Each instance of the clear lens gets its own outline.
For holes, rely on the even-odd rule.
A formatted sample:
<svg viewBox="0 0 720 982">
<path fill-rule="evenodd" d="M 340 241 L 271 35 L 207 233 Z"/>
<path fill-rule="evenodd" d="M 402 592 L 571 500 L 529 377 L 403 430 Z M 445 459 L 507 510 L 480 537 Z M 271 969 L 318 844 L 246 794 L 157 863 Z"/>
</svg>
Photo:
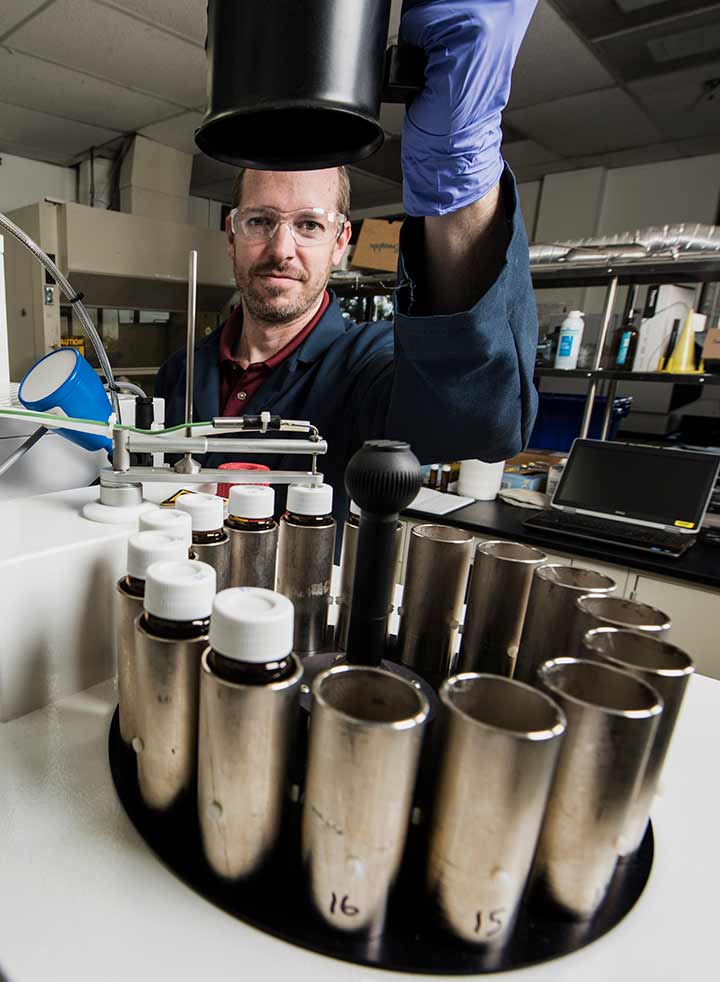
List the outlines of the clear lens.
<svg viewBox="0 0 720 982">
<path fill-rule="evenodd" d="M 278 212 L 273 209 L 261 208 L 245 208 L 233 212 L 232 217 L 233 232 L 252 240 L 261 241 L 268 241 L 274 236 L 280 224 L 286 224 L 298 245 L 315 245 L 329 242 L 338 236 L 344 217 L 336 212 L 330 212 L 320 208 L 303 209 L 287 213 Z"/>
</svg>

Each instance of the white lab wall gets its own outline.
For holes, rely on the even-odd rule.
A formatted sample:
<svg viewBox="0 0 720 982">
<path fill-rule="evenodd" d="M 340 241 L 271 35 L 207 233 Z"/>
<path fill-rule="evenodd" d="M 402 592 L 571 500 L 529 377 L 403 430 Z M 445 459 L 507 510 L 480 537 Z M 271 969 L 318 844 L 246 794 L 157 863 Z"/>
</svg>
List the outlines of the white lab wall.
<svg viewBox="0 0 720 982">
<path fill-rule="evenodd" d="M 534 241 L 534 235 L 541 189 L 542 186 L 541 181 L 524 182 L 518 185 L 521 209 L 529 241 Z"/>
<path fill-rule="evenodd" d="M 3 153 L 0 156 L 0 212 L 7 212 L 34 203 L 46 197 L 52 197 L 67 201 L 77 201 L 77 173 L 75 168 L 59 166 Z"/>
<path fill-rule="evenodd" d="M 661 162 L 649 165 L 622 168 L 608 171 L 605 197 L 597 229 L 598 234 L 611 234 L 649 225 L 683 222 L 697 222 L 713 224 L 717 221 L 720 198 L 720 153 L 691 158 Z"/>
</svg>

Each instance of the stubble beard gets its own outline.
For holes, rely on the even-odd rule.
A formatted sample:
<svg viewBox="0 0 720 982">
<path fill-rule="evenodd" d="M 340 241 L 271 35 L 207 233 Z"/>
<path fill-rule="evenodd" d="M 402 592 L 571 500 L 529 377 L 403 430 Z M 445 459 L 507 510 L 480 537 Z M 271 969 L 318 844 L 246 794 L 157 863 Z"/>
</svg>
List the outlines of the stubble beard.
<svg viewBox="0 0 720 982">
<path fill-rule="evenodd" d="M 236 283 L 249 314 L 257 321 L 277 325 L 293 321 L 312 309 L 326 288 L 331 268 L 330 264 L 324 275 L 311 278 L 305 270 L 301 272 L 291 267 L 281 265 L 274 267 L 251 268 L 246 271 L 234 270 Z M 276 301 L 286 291 L 281 287 L 273 287 L 265 281 L 262 289 L 257 288 L 257 274 L 270 272 L 284 273 L 297 278 L 303 287 L 300 293 L 284 302 Z"/>
</svg>

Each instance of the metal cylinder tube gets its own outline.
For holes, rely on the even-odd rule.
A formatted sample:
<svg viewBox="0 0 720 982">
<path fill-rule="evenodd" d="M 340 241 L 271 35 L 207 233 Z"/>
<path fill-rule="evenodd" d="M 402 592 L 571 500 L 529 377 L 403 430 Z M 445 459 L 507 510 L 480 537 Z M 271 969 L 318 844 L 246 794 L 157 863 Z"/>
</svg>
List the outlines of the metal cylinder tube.
<svg viewBox="0 0 720 982">
<path fill-rule="evenodd" d="M 588 656 L 599 659 L 631 673 L 651 686 L 662 698 L 664 706 L 639 789 L 633 803 L 621 846 L 621 855 L 630 855 L 639 847 L 645 834 L 649 814 L 661 777 L 663 767 L 689 679 L 695 670 L 692 660 L 683 650 L 669 643 L 662 636 L 636 633 L 628 630 L 620 630 L 610 627 L 601 627 L 587 633 L 583 641 Z"/>
<path fill-rule="evenodd" d="M 275 590 L 278 540 L 278 525 L 272 528 L 261 530 L 236 529 L 226 526 L 230 541 L 229 586 L 233 587 L 248 586 Z"/>
<path fill-rule="evenodd" d="M 671 619 L 666 613 L 650 605 L 620 597 L 591 595 L 578 597 L 575 601 L 573 615 L 574 620 L 571 636 L 571 649 L 564 653 L 582 658 L 583 650 L 583 639 L 588 631 L 601 627 L 613 627 L 638 632 L 648 633 L 658 636 L 669 631 L 671 627 Z"/>
<path fill-rule="evenodd" d="M 341 665 L 322 673 L 314 681 L 308 765 L 302 824 L 302 853 L 312 901 L 319 916 L 329 925 L 342 932 L 373 936 L 383 932 L 388 895 L 398 873 L 407 833 L 420 748 L 429 707 L 421 691 L 413 685 L 379 668 Z"/>
<path fill-rule="evenodd" d="M 622 837 L 662 712 L 662 700 L 652 688 L 629 673 L 606 664 L 567 657 L 546 662 L 538 672 L 538 683 L 565 712 L 567 726 L 537 850 L 534 875 L 553 900 L 577 919 L 590 919 L 606 895 L 621 849 Z"/>
<path fill-rule="evenodd" d="M 343 651 L 347 650 L 347 644 L 353 595 L 359 529 L 357 525 L 346 522 L 344 529 L 340 570 L 340 581 L 339 594 L 337 601 L 339 606 L 337 623 L 335 633 L 335 647 L 339 650 Z M 399 566 L 403 539 L 402 532 L 402 526 L 399 522 L 396 527 L 393 561 L 393 568 L 396 572 Z M 393 575 L 393 591 L 397 583 L 397 574 Z M 388 612 L 388 622 L 391 612 L 391 608 Z"/>
<path fill-rule="evenodd" d="M 511 678 L 520 641 L 534 570 L 548 559 L 540 550 L 523 544 L 498 540 L 480 543 L 477 547 L 472 571 L 457 671 L 491 673 Z"/>
<path fill-rule="evenodd" d="M 565 716 L 556 704 L 538 689 L 494 675 L 467 673 L 451 677 L 441 686 L 440 697 L 444 709 L 439 772 L 430 835 L 427 880 L 432 901 L 444 926 L 466 942 L 502 946 L 510 937 L 529 874 L 565 727 Z"/>
<path fill-rule="evenodd" d="M 166 810 L 178 803 L 192 788 L 196 773 L 197 753 L 198 697 L 200 659 L 207 642 L 206 634 L 190 640 L 171 640 L 151 635 L 143 625 L 141 616 L 135 621 L 136 667 L 136 718 L 137 734 L 133 742 L 137 755 L 139 787 L 144 802 L 153 809 Z"/>
<path fill-rule="evenodd" d="M 548 564 L 537 568 L 534 573 L 514 673 L 514 679 L 535 685 L 538 668 L 547 660 L 577 653 L 581 642 L 573 636 L 575 600 L 582 595 L 608 595 L 616 589 L 616 584 L 611 578 L 585 568 L 558 564 Z"/>
<path fill-rule="evenodd" d="M 143 613 L 143 597 L 134 596 L 125 589 L 122 580 L 116 584 L 114 599 L 115 634 L 117 650 L 119 722 L 122 741 L 129 746 L 136 735 L 136 708 L 135 621 Z"/>
<path fill-rule="evenodd" d="M 455 646 L 472 556 L 473 538 L 471 533 L 461 529 L 429 524 L 413 527 L 411 532 L 403 594 L 398 643 L 398 660 L 412 669 L 437 688 L 451 671 Z"/>
<path fill-rule="evenodd" d="M 206 860 L 216 874 L 230 881 L 249 877 L 261 869 L 271 854 L 280 834 L 291 742 L 294 734 L 303 669 L 299 661 L 293 657 L 294 671 L 287 679 L 266 684 L 239 684 L 219 678 L 208 664 L 209 648 L 203 653 L 201 664 L 198 751 L 198 806 L 201 834 Z"/>
<path fill-rule="evenodd" d="M 217 587 L 218 592 L 230 586 L 230 540 L 226 537 L 223 541 L 204 543 L 193 542 L 191 550 L 197 560 L 209 565 L 215 570 Z"/>
<path fill-rule="evenodd" d="M 334 522 L 322 525 L 304 525 L 296 523 L 283 516 L 280 522 L 278 548 L 277 573 L 277 591 L 290 599 L 295 606 L 294 637 L 294 649 L 300 656 L 322 650 L 325 646 L 336 527 Z"/>
</svg>

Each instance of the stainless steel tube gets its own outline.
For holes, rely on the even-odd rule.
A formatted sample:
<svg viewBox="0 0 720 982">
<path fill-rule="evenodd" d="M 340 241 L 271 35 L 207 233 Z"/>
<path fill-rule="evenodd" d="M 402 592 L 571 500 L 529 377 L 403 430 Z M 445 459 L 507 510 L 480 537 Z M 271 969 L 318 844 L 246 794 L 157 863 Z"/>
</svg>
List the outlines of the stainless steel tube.
<svg viewBox="0 0 720 982">
<path fill-rule="evenodd" d="M 518 543 L 503 541 L 489 541 L 478 544 L 475 554 L 458 663 L 458 672 L 484 672 L 511 677 L 520 641 L 534 570 L 547 560 L 547 556 L 538 549 Z"/>
<path fill-rule="evenodd" d="M 277 568 L 277 591 L 290 599 L 295 606 L 295 630 L 294 651 L 302 655 L 322 650 L 325 644 L 330 596 L 330 589 L 336 528 L 334 523 L 320 526 L 301 525 L 283 518 L 280 523 Z"/>
<path fill-rule="evenodd" d="M 143 596 L 134 596 L 123 589 L 121 580 L 115 587 L 114 602 L 115 634 L 117 647 L 119 723 L 122 741 L 130 746 L 136 734 L 136 678 L 135 649 L 135 622 L 143 611 Z"/>
<path fill-rule="evenodd" d="M 406 837 L 421 743 L 430 705 L 419 688 L 379 668 L 341 665 L 322 673 L 314 681 L 308 765 L 302 825 L 302 853 L 313 904 L 321 919 L 339 931 L 375 936 L 383 931 L 388 895 L 400 867 Z"/>
<path fill-rule="evenodd" d="M 554 901 L 577 919 L 589 919 L 603 900 L 620 854 L 622 837 L 662 712 L 662 700 L 652 688 L 631 674 L 605 664 L 572 658 L 559 658 L 545 663 L 537 674 L 540 685 L 560 706 L 568 721 L 540 838 L 534 873 Z"/>
<path fill-rule="evenodd" d="M 335 634 L 335 647 L 344 652 L 347 648 L 347 643 L 353 594 L 359 527 L 346 521 L 344 529 L 340 569 L 340 582 L 338 602 L 339 606 L 338 616 Z M 402 535 L 403 527 L 399 522 L 395 532 L 395 550 L 393 560 L 393 569 L 398 570 L 403 539 Z M 396 576 L 393 581 L 394 587 L 397 583 Z M 389 621 L 391 609 L 388 614 Z"/>
<path fill-rule="evenodd" d="M 280 833 L 291 741 L 294 735 L 303 668 L 294 657 L 294 672 L 287 679 L 267 684 L 237 684 L 218 677 L 208 665 L 209 648 L 203 653 L 201 665 L 198 753 L 198 804 L 200 828 L 205 855 L 210 866 L 218 876 L 231 880 L 246 878 L 259 870 L 270 856 Z"/>
<path fill-rule="evenodd" d="M 612 276 L 609 282 L 605 299 L 600 334 L 593 360 L 592 369 L 597 370 L 601 365 L 614 307 L 619 282 L 617 276 Z M 579 434 L 579 438 L 586 438 L 589 432 L 597 389 L 597 380 L 593 379 L 588 387 L 585 405 Z"/>
<path fill-rule="evenodd" d="M 614 403 L 618 384 L 617 380 L 613 379 L 609 381 L 606 396 L 606 404 L 603 416 L 600 439 L 603 441 L 607 440 L 610 429 L 612 418 Z"/>
<path fill-rule="evenodd" d="M 620 597 L 590 595 L 578 597 L 575 602 L 572 614 L 571 644 L 565 654 L 581 657 L 583 653 L 583 639 L 588 631 L 601 627 L 613 627 L 658 635 L 666 633 L 671 629 L 671 619 L 666 613 L 652 606 Z"/>
<path fill-rule="evenodd" d="M 185 421 L 187 425 L 186 430 L 186 437 L 192 437 L 192 429 L 194 390 L 195 333 L 196 323 L 197 291 L 197 263 L 198 255 L 196 250 L 190 250 L 188 258 L 188 291 L 187 314 L 186 356 Z"/>
<path fill-rule="evenodd" d="M 191 790 L 196 773 L 199 675 L 201 654 L 207 645 L 207 635 L 191 640 L 170 640 L 153 636 L 143 627 L 140 616 L 136 621 L 136 713 L 137 735 L 133 742 L 137 754 L 139 787 L 143 800 L 149 807 L 159 810 L 169 809 Z"/>
<path fill-rule="evenodd" d="M 628 671 L 650 685 L 662 698 L 664 707 L 639 789 L 635 798 L 623 837 L 620 855 L 629 855 L 638 848 L 644 836 L 650 811 L 660 781 L 664 763 L 689 679 L 695 670 L 692 660 L 684 651 L 668 642 L 661 636 L 635 633 L 629 630 L 601 627 L 588 632 L 583 642 L 589 657 L 599 658 L 616 667 Z"/>
<path fill-rule="evenodd" d="M 549 564 L 535 569 L 513 678 L 534 685 L 539 667 L 549 659 L 577 653 L 580 641 L 573 636 L 574 600 L 583 595 L 605 595 L 613 592 L 617 586 L 611 578 L 590 570 L 569 565 Z"/>
<path fill-rule="evenodd" d="M 257 587 L 275 590 L 278 541 L 278 525 L 271 528 L 259 531 L 240 531 L 226 526 L 230 540 L 230 562 L 229 585 L 234 587 L 243 586 Z"/>
<path fill-rule="evenodd" d="M 403 595 L 398 644 L 398 660 L 412 669 L 437 688 L 451 671 L 467 581 L 472 557 L 473 535 L 464 530 L 432 524 L 415 526 L 411 531 Z"/>
<path fill-rule="evenodd" d="M 230 585 L 230 542 L 226 539 L 225 541 L 208 543 L 192 543 L 191 550 L 196 559 L 209 565 L 216 571 L 217 591 L 225 589 Z"/>
<path fill-rule="evenodd" d="M 502 946 L 511 935 L 535 851 L 565 727 L 565 716 L 556 704 L 536 688 L 493 675 L 468 673 L 450 677 L 440 689 L 444 724 L 434 811 L 431 823 L 427 877 L 429 890 L 442 924 L 465 942 Z"/>
</svg>

